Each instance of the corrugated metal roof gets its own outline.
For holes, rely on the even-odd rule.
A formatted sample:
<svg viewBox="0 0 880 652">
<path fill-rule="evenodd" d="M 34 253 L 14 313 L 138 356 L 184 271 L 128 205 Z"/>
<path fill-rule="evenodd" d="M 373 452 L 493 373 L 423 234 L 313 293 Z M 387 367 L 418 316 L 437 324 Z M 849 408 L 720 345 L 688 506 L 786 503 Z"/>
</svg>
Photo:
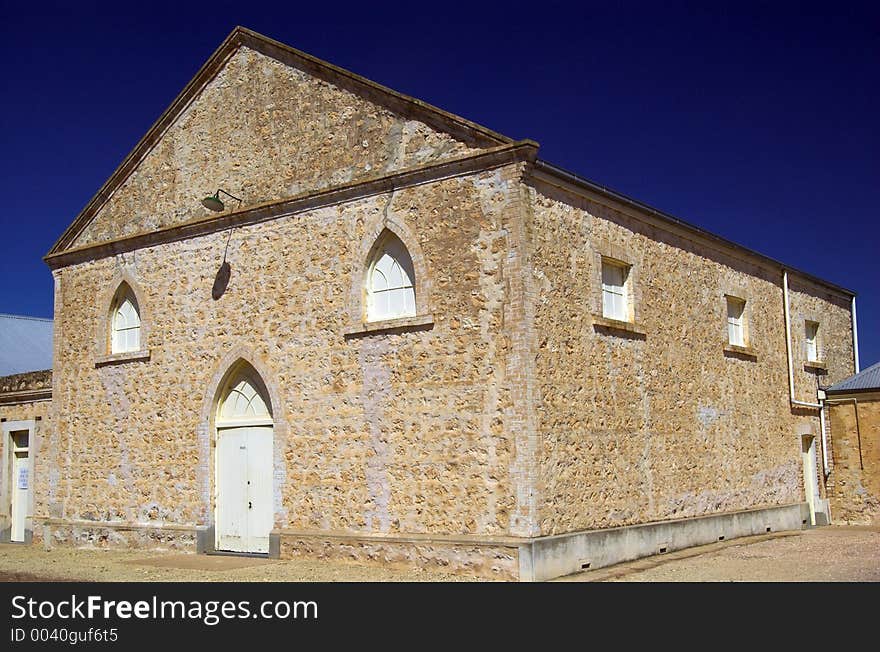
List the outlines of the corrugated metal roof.
<svg viewBox="0 0 880 652">
<path fill-rule="evenodd" d="M 0 376 L 33 371 L 47 370 L 52 368 L 53 338 L 53 321 L 49 319 L 4 314 L 0 314 Z"/>
<path fill-rule="evenodd" d="M 880 389 L 880 362 L 877 362 L 858 373 L 830 387 L 825 391 L 832 392 L 839 392 L 865 390 Z"/>
</svg>

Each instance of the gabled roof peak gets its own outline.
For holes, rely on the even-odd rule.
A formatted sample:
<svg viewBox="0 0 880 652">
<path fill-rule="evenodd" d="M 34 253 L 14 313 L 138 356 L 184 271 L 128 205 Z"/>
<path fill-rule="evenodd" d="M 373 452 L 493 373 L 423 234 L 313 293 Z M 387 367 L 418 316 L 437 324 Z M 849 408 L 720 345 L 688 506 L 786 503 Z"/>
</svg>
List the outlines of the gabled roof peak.
<svg viewBox="0 0 880 652">
<path fill-rule="evenodd" d="M 513 144 L 512 139 L 458 116 L 396 91 L 242 26 L 236 26 L 143 137 L 55 243 L 46 257 L 68 250 L 117 189 L 121 186 L 169 129 L 239 49 L 243 46 L 330 83 L 408 119 L 415 119 L 435 129 L 476 147 L 487 148 Z"/>
</svg>

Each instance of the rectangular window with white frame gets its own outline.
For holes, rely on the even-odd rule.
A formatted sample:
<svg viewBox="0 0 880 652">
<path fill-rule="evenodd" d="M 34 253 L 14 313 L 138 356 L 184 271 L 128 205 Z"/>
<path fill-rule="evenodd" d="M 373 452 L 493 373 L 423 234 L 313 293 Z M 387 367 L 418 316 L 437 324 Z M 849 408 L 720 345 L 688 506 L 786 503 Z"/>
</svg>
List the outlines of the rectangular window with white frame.
<svg viewBox="0 0 880 652">
<path fill-rule="evenodd" d="M 628 283 L 630 267 L 625 264 L 603 258 L 602 263 L 602 314 L 604 318 L 620 321 L 630 321 L 628 296 L 629 292 Z"/>
<path fill-rule="evenodd" d="M 727 306 L 728 344 L 745 348 L 746 344 L 745 301 L 739 298 L 731 296 L 726 296 Z"/>
<path fill-rule="evenodd" d="M 807 360 L 811 362 L 815 362 L 819 361 L 819 352 L 818 335 L 819 325 L 817 322 L 806 320 L 805 323 L 805 333 Z"/>
</svg>

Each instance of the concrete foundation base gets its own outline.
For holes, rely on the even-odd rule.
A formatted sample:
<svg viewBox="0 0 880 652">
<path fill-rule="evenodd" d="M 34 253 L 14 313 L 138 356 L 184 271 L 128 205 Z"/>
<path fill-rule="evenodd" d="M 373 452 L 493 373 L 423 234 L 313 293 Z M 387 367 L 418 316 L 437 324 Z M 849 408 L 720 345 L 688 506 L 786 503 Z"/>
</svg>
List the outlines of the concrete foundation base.
<svg viewBox="0 0 880 652">
<path fill-rule="evenodd" d="M 269 557 L 287 559 L 344 560 L 379 564 L 390 567 L 414 567 L 499 580 L 541 581 L 645 557 L 734 538 L 772 532 L 798 530 L 810 526 L 809 506 L 804 502 L 787 505 L 608 529 L 583 531 L 536 538 L 416 535 L 381 535 L 276 529 L 271 532 Z M 45 546 L 66 545 L 104 547 L 170 549 L 203 553 L 214 553 L 214 530 L 212 526 L 162 526 L 104 523 L 45 519 L 37 530 Z M 827 512 L 817 511 L 816 525 L 827 523 Z"/>
<path fill-rule="evenodd" d="M 381 535 L 285 530 L 279 530 L 279 552 L 282 559 L 300 558 L 377 563 L 387 567 L 428 569 L 434 571 L 500 580 L 517 580 L 519 571 L 518 558 L 521 538 L 496 538 L 465 536 L 397 535 Z"/>
<path fill-rule="evenodd" d="M 193 526 L 161 525 L 79 521 L 69 521 L 58 519 L 44 519 L 35 524 L 34 543 L 41 543 L 47 550 L 54 546 L 68 546 L 131 549 L 178 550 L 196 552 L 200 528 Z"/>
<path fill-rule="evenodd" d="M 802 517 L 804 505 L 799 503 L 785 506 L 762 508 L 729 513 L 601 530 L 585 531 L 535 539 L 520 546 L 520 562 L 519 577 L 520 581 L 540 581 L 672 551 L 740 537 L 775 531 L 797 530 L 805 527 Z"/>
</svg>

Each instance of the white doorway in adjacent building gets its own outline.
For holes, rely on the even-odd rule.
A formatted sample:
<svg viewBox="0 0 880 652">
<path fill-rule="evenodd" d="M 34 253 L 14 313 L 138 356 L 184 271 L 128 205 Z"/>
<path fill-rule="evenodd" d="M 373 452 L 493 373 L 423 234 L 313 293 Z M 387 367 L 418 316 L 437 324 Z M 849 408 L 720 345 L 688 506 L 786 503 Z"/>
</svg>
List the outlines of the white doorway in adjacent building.
<svg viewBox="0 0 880 652">
<path fill-rule="evenodd" d="M 801 436 L 805 494 L 806 500 L 809 506 L 810 514 L 810 525 L 816 525 L 816 511 L 820 499 L 817 473 L 816 454 L 816 438 L 810 435 Z"/>
<path fill-rule="evenodd" d="M 215 516 L 216 538 L 215 546 L 218 551 L 250 553 L 269 553 L 269 535 L 273 525 L 273 422 L 264 386 L 254 371 L 248 367 L 231 374 L 221 394 L 216 417 L 216 509 Z"/>
<path fill-rule="evenodd" d="M 8 507 L 9 521 L 9 540 L 13 542 L 27 542 L 28 522 L 32 508 L 32 458 L 31 454 L 34 426 L 34 421 L 14 421 L 3 423 L 4 442 L 6 450 L 5 459 L 7 484 L 3 487 L 4 501 Z"/>
</svg>

